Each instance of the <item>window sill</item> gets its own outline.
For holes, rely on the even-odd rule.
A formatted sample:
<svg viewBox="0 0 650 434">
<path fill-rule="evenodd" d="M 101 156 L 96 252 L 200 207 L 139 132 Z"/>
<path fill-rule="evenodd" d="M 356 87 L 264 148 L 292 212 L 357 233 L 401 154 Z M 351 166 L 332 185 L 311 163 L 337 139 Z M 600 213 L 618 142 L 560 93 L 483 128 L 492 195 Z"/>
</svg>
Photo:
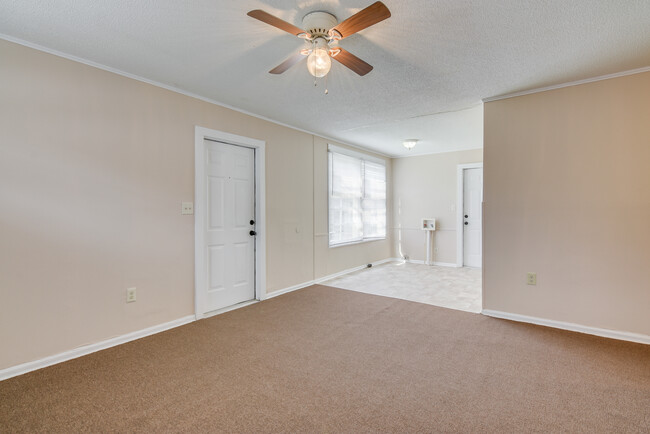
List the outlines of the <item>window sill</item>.
<svg viewBox="0 0 650 434">
<path fill-rule="evenodd" d="M 385 237 L 381 238 L 370 238 L 357 241 L 354 241 L 345 243 L 333 244 L 335 245 L 329 244 L 329 248 L 335 248 L 348 246 L 367 243 L 371 242 L 380 241 L 384 241 L 388 238 Z"/>
</svg>

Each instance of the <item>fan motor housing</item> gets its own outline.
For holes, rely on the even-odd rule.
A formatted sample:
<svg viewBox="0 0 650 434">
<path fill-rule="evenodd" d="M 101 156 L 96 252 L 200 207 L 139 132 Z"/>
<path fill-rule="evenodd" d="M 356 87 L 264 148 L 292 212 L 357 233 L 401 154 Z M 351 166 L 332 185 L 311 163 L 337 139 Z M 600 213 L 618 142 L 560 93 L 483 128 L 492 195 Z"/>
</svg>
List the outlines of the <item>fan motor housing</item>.
<svg viewBox="0 0 650 434">
<path fill-rule="evenodd" d="M 314 37 L 322 36 L 323 37 L 327 36 L 329 30 L 336 26 L 338 23 L 337 18 L 333 15 L 327 12 L 321 11 L 317 11 L 306 14 L 302 21 L 303 29 Z"/>
</svg>

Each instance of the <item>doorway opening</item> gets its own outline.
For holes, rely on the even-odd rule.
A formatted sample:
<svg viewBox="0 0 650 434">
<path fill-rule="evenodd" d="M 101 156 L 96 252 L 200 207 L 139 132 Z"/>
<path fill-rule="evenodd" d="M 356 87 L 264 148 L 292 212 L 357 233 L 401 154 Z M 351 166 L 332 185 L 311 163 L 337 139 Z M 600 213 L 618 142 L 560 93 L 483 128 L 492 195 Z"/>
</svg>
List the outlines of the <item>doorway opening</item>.
<svg viewBox="0 0 650 434">
<path fill-rule="evenodd" d="M 196 126 L 195 135 L 195 314 L 197 319 L 265 298 L 265 227 L 264 142 Z"/>
</svg>

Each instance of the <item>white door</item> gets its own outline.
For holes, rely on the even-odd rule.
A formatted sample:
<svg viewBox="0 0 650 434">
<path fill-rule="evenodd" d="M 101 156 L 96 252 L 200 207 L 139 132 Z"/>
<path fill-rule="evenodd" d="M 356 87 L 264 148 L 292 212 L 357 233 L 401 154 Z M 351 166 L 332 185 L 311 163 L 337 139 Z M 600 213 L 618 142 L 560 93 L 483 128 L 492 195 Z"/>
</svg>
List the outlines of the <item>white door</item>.
<svg viewBox="0 0 650 434">
<path fill-rule="evenodd" d="M 213 311 L 255 298 L 255 236 L 250 234 L 255 228 L 255 153 L 254 149 L 206 140 L 206 203 L 205 228 L 207 272 L 205 290 L 205 312 Z"/>
<path fill-rule="evenodd" d="M 463 169 L 463 220 L 464 226 L 463 241 L 464 265 L 471 267 L 482 267 L 482 201 L 482 178 L 483 172 L 482 168 Z"/>
</svg>

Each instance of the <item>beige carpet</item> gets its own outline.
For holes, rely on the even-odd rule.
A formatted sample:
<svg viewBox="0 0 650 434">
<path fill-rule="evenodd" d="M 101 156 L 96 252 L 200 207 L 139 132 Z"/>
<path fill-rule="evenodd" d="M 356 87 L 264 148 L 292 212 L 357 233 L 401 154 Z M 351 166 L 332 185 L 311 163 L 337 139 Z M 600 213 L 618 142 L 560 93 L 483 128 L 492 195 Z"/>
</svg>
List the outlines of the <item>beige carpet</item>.
<svg viewBox="0 0 650 434">
<path fill-rule="evenodd" d="M 646 432 L 650 431 L 650 346 L 623 342 L 496 319 L 438 307 L 322 286 L 315 286 L 5 381 L 0 383 L 0 432 L 199 432 L 216 431 L 239 432 Z"/>
</svg>

